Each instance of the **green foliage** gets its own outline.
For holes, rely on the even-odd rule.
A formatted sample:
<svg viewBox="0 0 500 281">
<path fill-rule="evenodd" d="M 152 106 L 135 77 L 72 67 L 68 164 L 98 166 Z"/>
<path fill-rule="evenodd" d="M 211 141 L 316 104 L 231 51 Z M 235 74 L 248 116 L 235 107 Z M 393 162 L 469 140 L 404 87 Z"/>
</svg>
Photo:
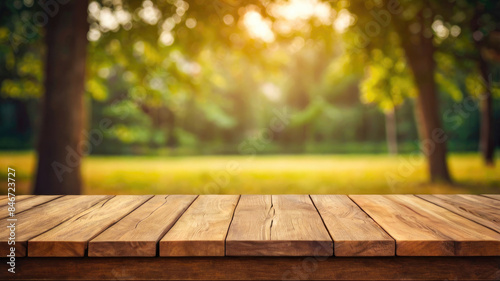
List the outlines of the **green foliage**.
<svg viewBox="0 0 500 281">
<path fill-rule="evenodd" d="M 449 94 L 453 99 L 455 101 L 460 101 L 462 98 L 462 93 L 460 89 L 457 85 L 457 81 L 454 81 L 447 78 L 442 74 L 440 73 L 436 73 L 435 75 L 435 79 L 438 85 L 441 92 Z"/>
<path fill-rule="evenodd" d="M 362 101 L 366 103 L 377 103 L 381 109 L 388 112 L 393 110 L 397 106 L 402 104 L 407 97 L 416 97 L 416 90 L 412 78 L 402 54 L 402 50 L 399 48 L 393 51 L 393 56 L 389 57 L 384 55 L 381 50 L 377 49 L 372 50 L 371 57 L 371 63 L 368 68 L 367 72 L 367 76 L 361 84 Z"/>
<path fill-rule="evenodd" d="M 213 123 L 218 127 L 224 129 L 229 129 L 233 128 L 236 124 L 236 121 L 222 110 L 215 104 L 210 103 L 206 103 L 201 107 L 204 113 L 207 120 Z"/>
<path fill-rule="evenodd" d="M 297 113 L 292 116 L 291 121 L 291 127 L 303 126 L 307 124 L 312 124 L 316 123 L 318 118 L 322 115 L 326 106 L 325 101 L 321 98 L 315 98 L 304 110 Z"/>
<path fill-rule="evenodd" d="M 286 108 L 290 119 L 283 131 L 273 133 L 272 144 L 304 152 L 316 144 L 364 141 L 378 143 L 384 140 L 384 113 L 397 108 L 399 139 L 402 143 L 417 139 L 412 107 L 417 89 L 402 46 L 414 32 L 424 32 L 434 38 L 436 70 L 435 79 L 442 94 L 452 98 L 441 101 L 443 108 L 448 108 L 469 94 L 475 96 L 484 91 L 474 58 L 479 54 L 473 38 L 474 29 L 471 25 L 477 1 L 457 0 L 455 4 L 435 1 L 401 1 L 402 13 L 391 14 L 387 25 L 374 16 L 389 10 L 388 1 L 312 1 L 295 6 L 296 1 L 234 1 L 218 0 L 214 2 L 173 0 L 160 1 L 126 0 L 120 1 L 91 1 L 89 7 L 90 22 L 86 86 L 89 116 L 89 130 L 97 127 L 104 118 L 112 119 L 112 126 L 96 153 L 137 153 L 154 151 L 191 149 L 196 146 L 207 146 L 205 153 L 216 152 L 223 143 L 225 151 L 237 152 L 238 145 L 257 133 L 268 129 L 277 109 Z M 32 17 L 40 8 L 36 1 L 30 8 L 18 1 L 22 7 L 13 9 L 13 4 L 3 3 L 0 30 L 0 99 L 34 101 L 43 95 L 43 28 L 36 28 L 35 36 L 26 41 L 16 41 L 16 52 L 11 41 L 23 33 L 23 17 Z M 497 16 L 494 1 L 483 1 L 486 10 L 479 20 L 479 28 L 489 49 L 496 50 L 489 42 Z M 456 141 L 474 143 L 478 136 L 469 132 L 477 130 L 478 124 L 470 119 L 466 126 L 457 130 Z M 374 36 L 367 34 L 367 26 L 378 22 L 379 29 Z M 430 28 L 425 29 L 416 19 L 422 12 Z M 248 26 L 248 14 L 253 16 L 253 28 Z M 496 86 L 492 90 L 495 96 L 500 92 Z M 366 44 L 360 44 L 364 33 Z M 30 115 L 37 115 L 30 106 Z M 341 18 L 347 19 L 342 28 Z M 375 145 L 373 150 L 384 151 Z"/>
<path fill-rule="evenodd" d="M 107 89 L 102 81 L 98 81 L 101 79 L 99 79 L 92 78 L 87 81 L 86 88 L 88 92 L 94 100 L 99 101 L 104 101 L 108 98 L 108 93 Z"/>
</svg>

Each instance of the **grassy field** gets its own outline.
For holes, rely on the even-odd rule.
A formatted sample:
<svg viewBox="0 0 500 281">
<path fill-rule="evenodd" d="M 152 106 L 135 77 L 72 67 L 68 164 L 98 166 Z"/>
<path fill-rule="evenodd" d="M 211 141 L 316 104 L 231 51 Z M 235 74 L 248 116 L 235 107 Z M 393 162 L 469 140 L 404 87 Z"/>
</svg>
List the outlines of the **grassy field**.
<svg viewBox="0 0 500 281">
<path fill-rule="evenodd" d="M 428 184 L 425 163 L 422 158 L 417 158 L 404 155 L 393 157 L 382 155 L 304 155 L 282 156 L 259 156 L 255 157 L 241 156 L 157 157 L 122 156 L 118 157 L 91 156 L 85 159 L 83 164 L 84 194 L 204 194 L 209 193 L 232 194 L 256 194 L 306 193 L 315 194 L 326 193 L 339 194 L 396 193 L 500 193 L 500 167 L 484 167 L 478 154 L 454 154 L 449 157 L 450 170 L 455 181 L 454 186 L 443 184 Z M 7 167 L 16 168 L 17 194 L 29 194 L 36 160 L 34 153 L 14 153 L 2 152 L 0 156 L 0 162 L 3 169 L 0 174 L 2 185 L 1 194 L 6 192 Z"/>
</svg>

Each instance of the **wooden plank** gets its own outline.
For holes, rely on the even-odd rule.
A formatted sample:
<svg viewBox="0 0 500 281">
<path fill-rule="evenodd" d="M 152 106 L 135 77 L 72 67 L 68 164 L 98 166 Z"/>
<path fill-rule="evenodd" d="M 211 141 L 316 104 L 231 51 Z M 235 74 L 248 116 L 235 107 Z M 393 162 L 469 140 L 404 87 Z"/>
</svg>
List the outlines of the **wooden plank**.
<svg viewBox="0 0 500 281">
<path fill-rule="evenodd" d="M 6 207 L 9 202 L 7 195 L 2 195 L 0 198 L 0 206 L 2 209 L 5 205 Z M 17 198 L 16 199 L 17 201 Z"/>
<path fill-rule="evenodd" d="M 154 258 L 87 258 L 21 258 L 16 260 L 16 274 L 11 274 L 5 269 L 0 271 L 0 280 L 500 280 L 500 272 L 498 266 L 500 262 L 500 257 L 340 257 L 323 258 L 305 257 L 203 257 L 179 258 L 174 257 L 164 258 L 160 257 Z M 6 262 L 4 257 L 0 262 Z"/>
<path fill-rule="evenodd" d="M 26 248 L 28 240 L 48 230 L 104 200 L 111 197 L 102 195 L 96 196 L 81 196 L 69 195 L 54 200 L 49 204 L 45 204 L 29 210 L 17 215 L 15 235 L 15 251 L 17 257 L 22 257 L 26 255 Z M 11 246 L 7 244 L 10 231 L 7 227 L 9 223 L 6 219 L 2 221 L 2 226 L 0 230 L 0 256 L 6 256 L 10 251 Z"/>
<path fill-rule="evenodd" d="M 71 257 L 84 256 L 88 241 L 128 214 L 153 196 L 149 195 L 119 195 L 109 199 L 88 209 L 44 233 L 28 241 L 28 256 L 37 257 Z M 87 196 L 82 196 L 79 198 L 84 198 Z"/>
<path fill-rule="evenodd" d="M 0 208 L 6 207 L 9 202 L 10 202 L 8 197 L 5 194 L 0 201 Z M 17 203 L 24 200 L 35 196 L 33 195 L 18 195 L 14 198 L 16 198 L 15 202 Z"/>
<path fill-rule="evenodd" d="M 156 256 L 157 243 L 172 226 L 196 198 L 198 196 L 192 195 L 157 195 L 152 198 L 121 220 L 109 228 L 89 242 L 88 256 L 97 256 L 101 257 L 108 256 L 127 256 L 131 257 L 142 256 Z"/>
<path fill-rule="evenodd" d="M 231 256 L 333 256 L 333 243 L 317 211 L 308 195 L 242 195 L 239 202 L 226 239 L 226 255 Z"/>
<path fill-rule="evenodd" d="M 480 224 L 496 231 L 500 233 L 500 202 L 497 200 L 482 196 L 474 195 L 416 195 L 419 197 L 430 202 L 449 210 L 457 214 L 474 221 Z"/>
<path fill-rule="evenodd" d="M 482 196 L 488 197 L 496 200 L 500 200 L 500 194 L 483 194 Z"/>
<path fill-rule="evenodd" d="M 31 198 L 37 196 L 35 195 L 17 195 L 16 197 L 16 201 L 18 202 L 23 200 Z"/>
<path fill-rule="evenodd" d="M 18 202 L 16 198 L 14 208 L 15 206 L 15 212 L 14 212 L 16 216 L 21 213 L 37 206 L 44 204 L 61 197 L 63 195 L 43 195 L 39 196 L 31 196 L 25 199 Z M 8 206 L 4 206 L 6 207 L 0 209 L 0 219 L 4 219 L 8 217 L 10 213 L 8 209 Z"/>
<path fill-rule="evenodd" d="M 227 233 L 233 214 L 235 208 L 239 199 L 239 195 L 200 195 L 183 214 L 175 224 L 160 241 L 159 245 L 160 249 L 160 256 L 224 256 L 225 250 L 224 244 Z"/>
<path fill-rule="evenodd" d="M 396 254 L 400 256 L 487 256 L 500 255 L 500 234 L 465 218 L 412 195 L 349 195 L 354 201 L 396 240 Z"/>
<path fill-rule="evenodd" d="M 323 220 L 334 242 L 334 252 L 335 256 L 395 256 L 395 240 L 391 237 L 350 199 L 345 195 L 310 195 Z"/>
</svg>

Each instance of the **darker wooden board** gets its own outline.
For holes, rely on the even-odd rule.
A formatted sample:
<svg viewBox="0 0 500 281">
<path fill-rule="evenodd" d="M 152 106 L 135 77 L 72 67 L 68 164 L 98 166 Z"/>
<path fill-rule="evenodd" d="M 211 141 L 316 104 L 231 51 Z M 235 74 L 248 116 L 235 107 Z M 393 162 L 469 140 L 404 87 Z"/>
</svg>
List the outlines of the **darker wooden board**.
<svg viewBox="0 0 500 281">
<path fill-rule="evenodd" d="M 200 195 L 183 214 L 175 224 L 159 242 L 159 248 L 160 256 L 224 256 L 225 252 L 225 240 L 229 226 L 231 222 L 235 208 L 239 199 L 239 195 Z"/>
<path fill-rule="evenodd" d="M 500 202 L 494 199 L 477 195 L 416 195 L 419 197 L 462 216 L 478 223 L 500 233 Z"/>
<path fill-rule="evenodd" d="M 376 223 L 365 213 L 350 199 L 345 195 L 310 195 L 329 232 L 334 241 L 334 252 L 335 256 L 395 256 L 395 241 Z"/>
<path fill-rule="evenodd" d="M 50 204 L 44 204 L 28 210 L 17 215 L 16 229 L 15 233 L 16 237 L 15 248 L 16 256 L 21 257 L 26 255 L 27 241 L 32 238 L 37 236 L 51 229 L 61 223 L 97 204 L 113 196 L 96 195 L 88 196 L 69 195 L 50 201 Z M 6 228 L 8 222 L 5 218 L 0 225 L 0 256 L 4 256 L 8 254 L 11 246 L 7 244 L 10 230 Z"/>
<path fill-rule="evenodd" d="M 242 195 L 239 202 L 226 239 L 226 256 L 333 256 L 333 243 L 316 209 L 307 195 Z"/>
<path fill-rule="evenodd" d="M 231 257 L 143 258 L 21 258 L 17 259 L 15 274 L 8 273 L 6 269 L 0 271 L 0 279 L 19 280 L 500 280 L 500 257 L 356 257 L 331 257 L 327 258 L 299 257 Z M 3 257 L 0 261 L 4 265 L 7 260 Z"/>
<path fill-rule="evenodd" d="M 429 202 L 412 195 L 349 195 L 354 201 L 396 240 L 396 255 L 401 256 L 494 256 L 500 255 L 500 234 L 490 229 Z"/>
<path fill-rule="evenodd" d="M 73 257 L 84 256 L 88 245 L 88 241 L 131 212 L 153 196 L 149 195 L 118 195 L 92 207 L 62 223 L 42 234 L 28 241 L 28 256 L 35 257 Z M 80 197 L 84 200 L 85 196 Z"/>
<path fill-rule="evenodd" d="M 152 257 L 157 255 L 157 243 L 171 227 L 195 199 L 198 196 L 192 195 L 156 195 L 118 222 L 90 241 L 89 244 L 88 256 L 112 257 L 121 256 L 150 256 Z"/>
</svg>

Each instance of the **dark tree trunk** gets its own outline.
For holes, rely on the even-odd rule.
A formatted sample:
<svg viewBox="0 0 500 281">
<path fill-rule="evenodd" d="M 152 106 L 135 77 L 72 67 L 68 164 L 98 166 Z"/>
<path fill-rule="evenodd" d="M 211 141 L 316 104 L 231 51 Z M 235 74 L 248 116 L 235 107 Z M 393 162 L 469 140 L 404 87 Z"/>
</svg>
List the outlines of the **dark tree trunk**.
<svg viewBox="0 0 500 281">
<path fill-rule="evenodd" d="M 45 93 L 42 103 L 40 130 L 38 148 L 38 165 L 34 190 L 34 194 L 80 194 L 82 185 L 80 167 L 81 159 L 85 146 L 81 145 L 84 117 L 83 101 L 86 61 L 87 31 L 88 31 L 87 14 L 88 0 L 73 0 L 59 6 L 58 12 L 53 16 L 51 16 L 47 26 L 46 41 L 47 46 L 45 66 Z"/>
<path fill-rule="evenodd" d="M 494 166 L 494 151 L 495 149 L 494 136 L 493 117 L 492 119 L 493 111 L 493 106 L 492 108 L 493 98 L 491 92 L 490 78 L 488 74 L 488 66 L 485 60 L 481 56 L 478 60 L 479 67 L 481 75 L 484 81 L 485 89 L 485 93 L 483 93 L 480 99 L 481 103 L 481 118 L 480 141 L 480 148 L 484 162 L 487 165 Z"/>
<path fill-rule="evenodd" d="M 480 140 L 479 145 L 482 156 L 486 165 L 494 166 L 494 154 L 495 146 L 494 139 L 493 114 L 492 107 L 493 99 L 491 91 L 491 86 L 489 74 L 489 66 L 482 52 L 486 38 L 482 38 L 482 40 L 473 40 L 478 54 L 476 59 L 479 71 L 484 83 L 485 88 L 485 92 L 481 93 L 480 102 L 481 121 L 480 126 Z M 480 18 L 484 13 L 485 8 L 484 3 L 477 2 L 474 14 L 470 23 L 471 31 L 473 33 L 480 30 Z"/>
<path fill-rule="evenodd" d="M 385 112 L 385 120 L 386 136 L 386 140 L 388 148 L 388 151 L 390 155 L 397 155 L 398 151 L 397 134 L 397 124 L 396 120 L 395 109 L 391 109 L 393 110 L 389 112 Z"/>
<path fill-rule="evenodd" d="M 439 112 L 439 108 L 436 85 L 434 77 L 435 69 L 433 38 L 431 34 L 426 37 L 422 31 L 416 34 L 411 34 L 407 28 L 400 28 L 405 25 L 401 25 L 399 30 L 402 40 L 402 44 L 418 90 L 417 105 L 418 124 L 421 135 L 421 144 L 425 155 L 427 159 L 431 181 L 438 181 L 451 182 L 451 178 L 448 169 L 446 158 L 447 149 L 446 140 L 447 138 L 442 127 Z M 429 29 L 431 24 L 429 19 L 425 19 L 420 15 L 422 30 Z"/>
<path fill-rule="evenodd" d="M 177 136 L 175 132 L 176 124 L 176 116 L 174 111 L 167 107 L 165 107 L 165 111 L 167 112 L 166 125 L 166 143 L 167 147 L 173 149 L 178 147 L 179 143 Z"/>
</svg>

